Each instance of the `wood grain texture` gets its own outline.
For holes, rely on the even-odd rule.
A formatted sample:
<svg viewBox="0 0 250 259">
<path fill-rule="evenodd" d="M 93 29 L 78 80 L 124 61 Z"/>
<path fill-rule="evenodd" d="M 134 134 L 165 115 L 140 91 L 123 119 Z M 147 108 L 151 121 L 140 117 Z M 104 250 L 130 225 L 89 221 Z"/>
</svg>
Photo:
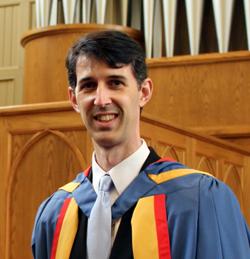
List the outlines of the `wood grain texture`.
<svg viewBox="0 0 250 259">
<path fill-rule="evenodd" d="M 16 143 L 22 146 L 17 155 L 12 162 L 13 163 L 9 184 L 7 202 L 8 205 L 6 218 L 11 220 L 7 222 L 7 231 L 9 234 L 7 241 L 10 246 L 6 251 L 10 251 L 6 258 L 28 258 L 31 251 L 23 250 L 20 251 L 20 247 L 28 247 L 30 244 L 30 235 L 23 235 L 23 224 L 31 231 L 35 214 L 34 213 L 37 209 L 37 204 L 41 203 L 44 199 L 50 195 L 60 186 L 74 178 L 76 172 L 83 170 L 87 165 L 85 159 L 79 149 L 73 143 L 69 141 L 67 136 L 62 132 L 46 131 L 33 135 L 27 142 L 22 142 L 23 138 L 19 138 L 19 134 L 13 137 L 12 144 L 17 146 Z M 85 137 L 82 133 L 80 139 Z M 22 218 L 22 224 L 20 224 L 20 218 Z M 60 159 L 57 158 L 60 153 Z"/>
<path fill-rule="evenodd" d="M 57 103 L 48 103 L 32 105 L 15 106 L 6 108 L 0 108 L 0 161 L 1 165 L 0 184 L 1 193 L 0 198 L 0 250 L 2 259 L 13 259 L 20 258 L 31 259 L 30 240 L 35 214 L 40 203 L 60 186 L 74 178 L 77 173 L 87 167 L 91 160 L 92 148 L 91 141 L 81 121 L 79 114 L 75 113 L 68 102 L 61 102 Z M 141 119 L 141 134 L 151 146 L 155 147 L 161 156 L 169 156 L 192 167 L 202 170 L 208 171 L 228 184 L 237 196 L 248 223 L 250 223 L 249 195 L 250 177 L 250 152 L 239 147 L 214 138 L 210 138 L 170 124 L 165 121 L 144 112 Z"/>
<path fill-rule="evenodd" d="M 59 119 L 52 116 L 53 122 L 49 120 L 45 114 L 41 113 L 39 118 L 33 118 L 29 115 L 12 116 L 3 122 L 7 124 L 3 127 L 8 128 L 8 132 L 5 135 L 7 142 L 3 141 L 4 146 L 3 150 L 9 147 L 8 158 L 2 156 L 3 153 L 1 149 L 1 158 L 6 159 L 10 164 L 8 168 L 3 168 L 9 173 L 3 175 L 7 178 L 1 179 L 5 184 L 4 186 L 6 195 L 4 195 L 5 203 L 1 198 L 1 211 L 5 211 L 0 229 L 7 233 L 1 240 L 6 240 L 5 247 L 5 258 L 31 258 L 30 244 L 31 230 L 33 225 L 35 214 L 40 203 L 60 186 L 74 178 L 77 172 L 81 171 L 88 166 L 86 160 L 90 158 L 86 154 L 91 152 L 87 138 L 86 132 L 78 122 L 78 129 L 75 127 L 69 128 L 71 125 L 64 127 L 63 125 L 71 121 L 65 113 Z M 1 123 L 3 118 L 8 117 L 1 117 Z M 61 123 L 57 122 L 61 119 Z"/>
<path fill-rule="evenodd" d="M 250 108 L 248 100 L 250 99 L 250 77 L 249 70 L 250 56 L 249 52 L 236 52 L 223 55 L 213 54 L 206 54 L 195 57 L 177 57 L 166 59 L 162 58 L 148 61 L 149 69 L 149 76 L 153 79 L 154 85 L 154 93 L 153 98 L 149 104 L 144 110 L 153 115 L 160 115 L 163 119 L 181 126 L 191 127 L 214 126 L 224 126 L 250 123 Z"/>
</svg>

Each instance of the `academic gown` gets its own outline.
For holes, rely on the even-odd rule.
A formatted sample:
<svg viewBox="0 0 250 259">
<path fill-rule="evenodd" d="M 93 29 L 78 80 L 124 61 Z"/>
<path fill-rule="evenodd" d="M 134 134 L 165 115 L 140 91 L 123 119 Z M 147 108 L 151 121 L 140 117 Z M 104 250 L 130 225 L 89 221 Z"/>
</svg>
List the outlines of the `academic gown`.
<svg viewBox="0 0 250 259">
<path fill-rule="evenodd" d="M 250 259 L 250 232 L 242 214 L 237 200 L 231 190 L 223 183 L 206 173 L 190 169 L 179 163 L 164 159 L 158 160 L 158 157 L 152 149 L 143 167 L 142 171 L 119 197 L 112 206 L 112 216 L 114 220 L 122 217 L 120 225 L 113 246 L 110 257 L 112 259 L 164 259 Z M 86 259 L 86 239 L 87 221 L 96 198 L 96 194 L 89 179 L 91 170 L 87 170 L 84 174 L 79 174 L 74 181 L 63 187 L 41 204 L 36 217 L 32 238 L 32 250 L 35 259 Z"/>
</svg>

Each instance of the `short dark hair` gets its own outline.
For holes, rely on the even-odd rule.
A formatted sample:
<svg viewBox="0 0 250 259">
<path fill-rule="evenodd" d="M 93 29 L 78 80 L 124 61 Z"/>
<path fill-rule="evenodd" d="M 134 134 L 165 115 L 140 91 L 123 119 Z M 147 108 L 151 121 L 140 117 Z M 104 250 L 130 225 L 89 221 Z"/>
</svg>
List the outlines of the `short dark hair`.
<svg viewBox="0 0 250 259">
<path fill-rule="evenodd" d="M 66 61 L 66 67 L 68 71 L 68 77 L 69 85 L 74 89 L 76 86 L 77 81 L 76 74 L 76 64 L 79 57 L 84 56 L 102 61 L 112 68 L 117 68 L 130 64 L 135 77 L 139 85 L 147 78 L 147 67 L 145 61 L 145 53 L 142 47 L 136 41 L 131 38 L 126 34 L 118 31 L 113 30 L 105 31 L 90 33 L 79 39 L 70 49 L 67 56 Z"/>
</svg>

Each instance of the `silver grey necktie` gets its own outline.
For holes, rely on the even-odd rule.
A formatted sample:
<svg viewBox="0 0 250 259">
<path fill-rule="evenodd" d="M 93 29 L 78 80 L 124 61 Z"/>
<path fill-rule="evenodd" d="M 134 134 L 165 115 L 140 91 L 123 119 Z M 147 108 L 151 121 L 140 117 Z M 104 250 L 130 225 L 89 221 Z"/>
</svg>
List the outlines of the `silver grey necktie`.
<svg viewBox="0 0 250 259">
<path fill-rule="evenodd" d="M 91 211 L 90 216 L 88 221 L 87 234 L 87 249 L 88 259 L 108 259 L 110 254 L 111 248 L 111 224 L 112 218 L 111 214 L 110 191 L 113 185 L 111 177 L 106 174 L 100 178 L 98 191 L 97 198 Z"/>
</svg>

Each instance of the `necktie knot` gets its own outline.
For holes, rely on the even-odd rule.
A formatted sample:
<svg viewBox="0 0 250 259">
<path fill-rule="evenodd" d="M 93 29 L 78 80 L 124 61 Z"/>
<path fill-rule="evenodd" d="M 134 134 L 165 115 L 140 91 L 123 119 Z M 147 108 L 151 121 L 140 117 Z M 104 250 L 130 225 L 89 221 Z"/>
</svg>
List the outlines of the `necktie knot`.
<svg viewBox="0 0 250 259">
<path fill-rule="evenodd" d="M 109 192 L 111 190 L 112 184 L 112 180 L 110 176 L 111 175 L 104 174 L 106 175 L 103 175 L 100 179 L 99 186 L 98 190 L 99 188 L 99 191 Z"/>
</svg>

